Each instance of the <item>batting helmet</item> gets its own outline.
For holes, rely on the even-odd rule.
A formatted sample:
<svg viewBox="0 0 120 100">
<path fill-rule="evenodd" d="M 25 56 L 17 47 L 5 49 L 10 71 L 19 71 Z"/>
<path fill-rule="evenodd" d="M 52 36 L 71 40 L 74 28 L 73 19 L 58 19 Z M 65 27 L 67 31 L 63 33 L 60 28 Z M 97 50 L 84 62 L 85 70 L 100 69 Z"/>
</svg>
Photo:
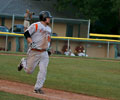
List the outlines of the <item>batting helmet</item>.
<svg viewBox="0 0 120 100">
<path fill-rule="evenodd" d="M 39 15 L 39 20 L 42 21 L 46 21 L 46 18 L 52 18 L 52 17 L 49 11 L 41 11 Z"/>
</svg>

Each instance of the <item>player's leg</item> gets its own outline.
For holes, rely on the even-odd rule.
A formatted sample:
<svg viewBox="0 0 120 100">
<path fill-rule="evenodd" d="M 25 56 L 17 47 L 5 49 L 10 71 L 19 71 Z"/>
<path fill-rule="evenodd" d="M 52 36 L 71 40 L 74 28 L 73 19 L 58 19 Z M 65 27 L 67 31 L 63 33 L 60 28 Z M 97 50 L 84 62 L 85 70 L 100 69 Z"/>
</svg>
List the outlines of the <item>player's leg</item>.
<svg viewBox="0 0 120 100">
<path fill-rule="evenodd" d="M 26 59 L 23 57 L 20 62 L 18 66 L 18 71 L 21 71 L 25 66 L 26 68 Z"/>
<path fill-rule="evenodd" d="M 40 71 L 38 73 L 37 80 L 35 86 L 35 92 L 38 93 L 43 94 L 43 91 L 40 89 L 42 88 L 46 78 L 47 68 L 49 61 L 49 57 L 47 52 L 43 52 L 41 55 L 40 62 L 39 63 L 39 67 Z"/>
<path fill-rule="evenodd" d="M 32 51 L 27 55 L 29 56 L 25 59 L 26 58 L 22 58 L 20 64 L 18 66 L 18 71 L 19 71 L 23 70 L 21 69 L 24 68 L 25 72 L 29 74 L 31 74 L 32 73 L 39 62 L 39 58 L 40 60 L 39 55 L 37 58 L 36 55 L 37 55 L 36 52 Z"/>
</svg>

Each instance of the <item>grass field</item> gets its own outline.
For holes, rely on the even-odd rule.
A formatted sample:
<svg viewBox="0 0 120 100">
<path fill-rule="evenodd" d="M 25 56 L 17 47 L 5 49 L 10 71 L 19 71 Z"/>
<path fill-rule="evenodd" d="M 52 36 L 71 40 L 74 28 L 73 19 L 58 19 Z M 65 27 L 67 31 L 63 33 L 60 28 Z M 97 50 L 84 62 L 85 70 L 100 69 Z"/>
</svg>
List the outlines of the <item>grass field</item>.
<svg viewBox="0 0 120 100">
<path fill-rule="evenodd" d="M 44 99 L 40 99 L 26 96 L 22 95 L 13 94 L 0 91 L 0 100 L 42 100 Z"/>
<path fill-rule="evenodd" d="M 81 58 L 75 57 L 71 57 L 73 58 L 67 57 L 58 56 L 56 57 L 50 57 L 50 62 L 48 68 L 47 79 L 45 83 L 44 87 L 55 89 L 63 90 L 72 92 L 85 94 L 94 96 L 107 98 L 111 99 L 120 100 L 120 62 L 116 60 L 102 59 Z M 20 72 L 17 71 L 17 66 L 20 61 L 20 59 L 23 57 L 19 56 L 5 55 L 0 55 L 0 79 L 10 80 L 19 82 L 26 83 L 33 85 L 35 84 L 38 68 L 34 71 L 34 73 L 30 75 L 26 74 L 23 70 Z"/>
</svg>

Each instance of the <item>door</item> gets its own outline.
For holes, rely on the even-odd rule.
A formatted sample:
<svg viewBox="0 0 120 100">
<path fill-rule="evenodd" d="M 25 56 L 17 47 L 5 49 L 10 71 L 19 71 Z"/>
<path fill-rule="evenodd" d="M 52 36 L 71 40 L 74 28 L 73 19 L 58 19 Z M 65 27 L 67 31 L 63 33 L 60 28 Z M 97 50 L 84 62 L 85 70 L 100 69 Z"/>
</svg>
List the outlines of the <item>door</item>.
<svg viewBox="0 0 120 100">
<path fill-rule="evenodd" d="M 71 24 L 67 24 L 66 35 L 66 37 L 72 37 L 73 35 L 73 25 Z"/>
</svg>

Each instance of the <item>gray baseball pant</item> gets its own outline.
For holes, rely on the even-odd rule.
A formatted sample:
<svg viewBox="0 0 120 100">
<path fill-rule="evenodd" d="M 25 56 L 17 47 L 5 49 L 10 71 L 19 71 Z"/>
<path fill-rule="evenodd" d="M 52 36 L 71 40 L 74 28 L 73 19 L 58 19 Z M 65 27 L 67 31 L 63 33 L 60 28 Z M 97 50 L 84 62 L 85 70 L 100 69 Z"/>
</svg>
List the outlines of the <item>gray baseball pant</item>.
<svg viewBox="0 0 120 100">
<path fill-rule="evenodd" d="M 31 74 L 33 72 L 37 65 L 39 65 L 39 71 L 37 77 L 37 79 L 34 89 L 38 89 L 42 88 L 45 81 L 47 72 L 47 68 L 49 61 L 49 57 L 47 51 L 42 52 L 34 51 L 31 50 L 28 54 L 27 58 L 22 60 L 22 62 L 24 69 L 26 73 Z"/>
</svg>

